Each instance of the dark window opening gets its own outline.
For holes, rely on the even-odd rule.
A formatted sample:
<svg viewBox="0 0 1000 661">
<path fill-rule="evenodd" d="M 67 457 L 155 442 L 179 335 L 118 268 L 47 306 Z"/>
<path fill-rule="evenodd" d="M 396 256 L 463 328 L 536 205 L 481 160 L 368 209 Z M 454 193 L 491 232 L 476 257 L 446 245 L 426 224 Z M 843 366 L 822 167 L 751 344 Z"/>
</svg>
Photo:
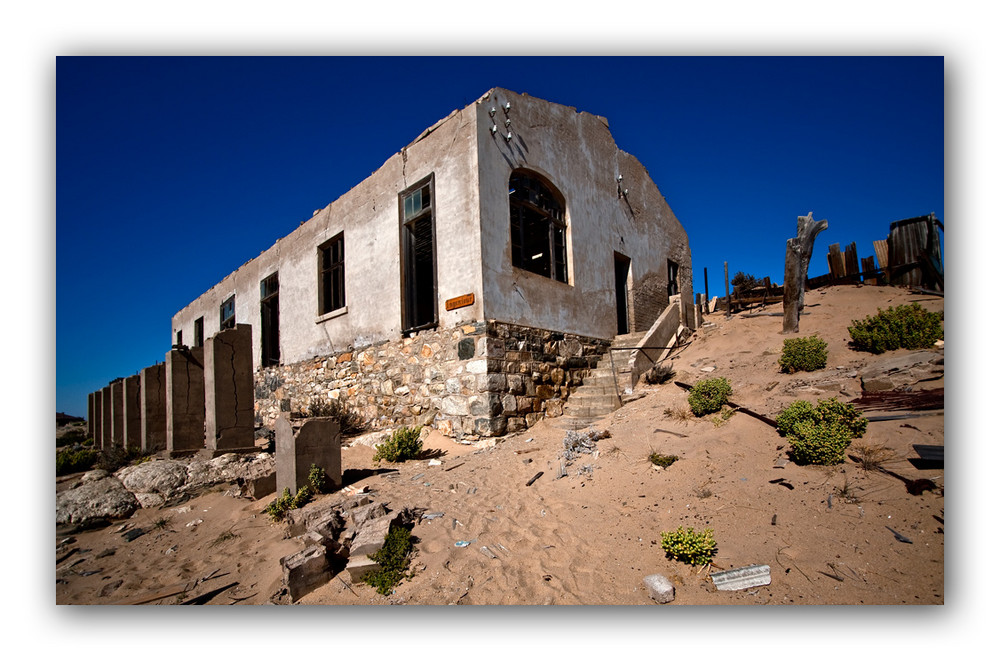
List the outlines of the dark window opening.
<svg viewBox="0 0 1000 661">
<path fill-rule="evenodd" d="M 220 307 L 220 330 L 235 328 L 235 294 L 224 301 Z"/>
<path fill-rule="evenodd" d="M 200 317 L 194 321 L 194 347 L 202 347 L 204 344 L 204 317 Z"/>
<path fill-rule="evenodd" d="M 566 251 L 566 225 L 564 219 L 565 206 L 558 191 L 536 175 L 523 171 L 515 171 L 510 178 L 509 192 L 513 266 L 568 284 L 568 275 Z"/>
<path fill-rule="evenodd" d="M 678 281 L 679 269 L 679 265 L 672 261 L 668 260 L 668 295 L 671 296 L 679 294 L 679 286 Z"/>
<path fill-rule="evenodd" d="M 176 339 L 175 346 L 183 346 L 183 338 L 182 331 L 178 330 L 176 333 Z"/>
<path fill-rule="evenodd" d="M 401 229 L 402 259 L 403 317 L 402 324 L 404 333 L 435 326 L 437 322 L 437 308 L 435 254 L 435 234 L 433 204 L 433 180 L 429 179 L 401 195 L 402 225 Z"/>
<path fill-rule="evenodd" d="M 346 306 L 344 267 L 344 235 L 342 233 L 323 244 L 319 248 L 319 314 L 323 315 Z"/>
<path fill-rule="evenodd" d="M 278 365 L 280 359 L 278 289 L 278 274 L 274 273 L 260 282 L 261 293 L 261 362 L 262 366 Z"/>
</svg>

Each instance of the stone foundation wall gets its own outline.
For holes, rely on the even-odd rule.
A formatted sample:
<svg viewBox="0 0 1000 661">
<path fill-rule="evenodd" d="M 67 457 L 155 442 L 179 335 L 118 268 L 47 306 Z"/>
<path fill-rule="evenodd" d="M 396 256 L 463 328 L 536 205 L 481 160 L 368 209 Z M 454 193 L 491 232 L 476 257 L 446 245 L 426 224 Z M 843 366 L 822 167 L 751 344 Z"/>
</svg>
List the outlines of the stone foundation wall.
<svg viewBox="0 0 1000 661">
<path fill-rule="evenodd" d="M 546 415 L 553 417 L 562 414 L 562 404 L 607 349 L 609 341 L 493 322 L 479 322 L 448 329 L 420 332 L 415 336 L 288 365 L 258 369 L 255 374 L 255 416 L 257 424 L 272 428 L 279 413 L 308 414 L 312 401 L 327 399 L 339 400 L 369 421 L 371 430 L 420 425 L 431 426 L 450 437 L 476 439 L 525 429 Z"/>
</svg>

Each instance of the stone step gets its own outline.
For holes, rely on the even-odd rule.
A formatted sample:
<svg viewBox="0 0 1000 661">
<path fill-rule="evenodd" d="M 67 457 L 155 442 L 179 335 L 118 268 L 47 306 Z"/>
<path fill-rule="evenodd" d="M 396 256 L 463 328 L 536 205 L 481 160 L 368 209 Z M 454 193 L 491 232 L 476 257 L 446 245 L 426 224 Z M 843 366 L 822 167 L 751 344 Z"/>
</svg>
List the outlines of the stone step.
<svg viewBox="0 0 1000 661">
<path fill-rule="evenodd" d="M 595 406 L 609 406 L 616 407 L 618 402 L 618 398 L 615 394 L 603 393 L 584 393 L 580 394 L 579 391 L 570 399 L 574 405 L 594 407 Z"/>
</svg>

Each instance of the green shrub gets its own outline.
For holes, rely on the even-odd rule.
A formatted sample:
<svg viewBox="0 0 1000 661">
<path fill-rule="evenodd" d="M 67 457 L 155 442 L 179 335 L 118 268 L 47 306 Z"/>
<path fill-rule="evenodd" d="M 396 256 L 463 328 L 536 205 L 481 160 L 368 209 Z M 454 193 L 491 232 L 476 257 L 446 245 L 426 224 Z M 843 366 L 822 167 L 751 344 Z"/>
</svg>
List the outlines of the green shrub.
<svg viewBox="0 0 1000 661">
<path fill-rule="evenodd" d="M 693 528 L 680 527 L 674 532 L 661 532 L 661 546 L 664 550 L 667 557 L 696 566 L 700 566 L 710 563 L 713 555 L 717 552 L 717 545 L 713 537 L 713 529 L 706 529 L 700 532 L 695 532 Z"/>
<path fill-rule="evenodd" d="M 720 378 L 709 379 L 696 383 L 692 388 L 688 398 L 688 402 L 694 415 L 699 417 L 719 411 L 732 393 L 732 388 L 727 378 L 719 377 Z"/>
<path fill-rule="evenodd" d="M 879 309 L 877 315 L 867 317 L 862 321 L 854 320 L 848 329 L 854 348 L 876 354 L 901 348 L 908 349 L 930 348 L 937 340 L 944 338 L 943 321 L 944 314 L 929 312 L 917 303 L 913 303 L 883 310 Z"/>
<path fill-rule="evenodd" d="M 301 508 L 309 502 L 315 494 L 322 493 L 325 480 L 325 470 L 312 463 L 307 479 L 307 483 L 301 487 L 293 497 L 288 486 L 284 489 L 282 495 L 267 505 L 265 511 L 274 522 L 281 521 L 289 510 Z"/>
<path fill-rule="evenodd" d="M 797 371 L 814 371 L 825 367 L 828 355 L 826 342 L 816 336 L 801 338 L 792 338 L 784 340 L 783 350 L 778 364 L 783 372 L 793 373 Z"/>
<path fill-rule="evenodd" d="M 401 462 L 415 457 L 421 452 L 423 444 L 419 437 L 420 435 L 421 427 L 408 427 L 404 426 L 393 431 L 390 437 L 376 447 L 373 461 L 376 465 L 383 460 L 390 462 Z"/>
<path fill-rule="evenodd" d="M 387 534 L 383 547 L 369 557 L 380 565 L 379 569 L 367 572 L 362 578 L 365 582 L 375 588 L 379 594 L 388 595 L 405 577 L 405 573 L 409 566 L 409 557 L 413 547 L 413 538 L 409 529 L 402 526 L 392 526 Z"/>
<path fill-rule="evenodd" d="M 779 432 L 789 439 L 792 457 L 797 463 L 827 465 L 842 463 L 845 459 L 845 451 L 852 441 L 863 436 L 867 427 L 867 421 L 853 405 L 841 403 L 834 398 L 819 401 L 815 408 L 808 402 L 799 400 L 786 407 L 776 418 Z"/>
<path fill-rule="evenodd" d="M 90 470 L 94 466 L 100 457 L 100 452 L 90 448 L 82 448 L 74 450 L 73 448 L 67 448 L 57 453 L 56 458 L 56 475 L 59 476 Z"/>
</svg>

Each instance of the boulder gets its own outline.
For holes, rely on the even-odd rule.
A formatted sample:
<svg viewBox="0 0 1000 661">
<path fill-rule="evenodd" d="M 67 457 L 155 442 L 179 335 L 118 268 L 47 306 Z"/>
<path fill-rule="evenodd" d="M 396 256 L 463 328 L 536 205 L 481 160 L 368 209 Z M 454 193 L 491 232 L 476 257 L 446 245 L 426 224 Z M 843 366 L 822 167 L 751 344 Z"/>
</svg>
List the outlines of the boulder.
<svg viewBox="0 0 1000 661">
<path fill-rule="evenodd" d="M 96 525 L 111 519 L 118 519 L 130 517 L 140 506 L 135 496 L 125 488 L 121 481 L 112 476 L 85 483 L 78 487 L 67 490 L 57 495 L 56 510 L 56 524 L 75 524 L 83 526 Z"/>
<path fill-rule="evenodd" d="M 183 462 L 174 460 L 155 460 L 125 467 L 116 472 L 114 476 L 119 479 L 126 489 L 134 494 L 156 494 L 162 499 L 155 506 L 163 504 L 164 500 L 175 494 L 185 485 L 188 474 L 187 466 Z"/>
</svg>

